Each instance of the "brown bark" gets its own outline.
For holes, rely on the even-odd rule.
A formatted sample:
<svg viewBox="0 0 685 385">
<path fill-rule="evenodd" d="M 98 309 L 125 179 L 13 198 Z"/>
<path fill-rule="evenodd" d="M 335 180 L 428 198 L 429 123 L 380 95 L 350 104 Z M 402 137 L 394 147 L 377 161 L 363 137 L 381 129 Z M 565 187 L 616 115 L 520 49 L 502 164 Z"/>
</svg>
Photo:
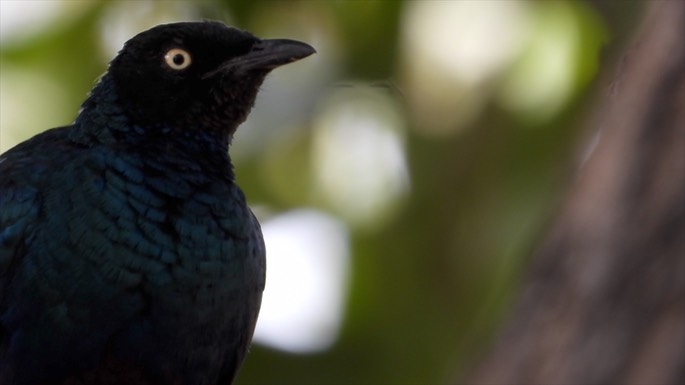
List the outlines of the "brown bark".
<svg viewBox="0 0 685 385">
<path fill-rule="evenodd" d="M 488 384 L 685 384 L 685 38 L 685 1 L 651 1 L 636 40 L 628 50 L 593 122 L 592 129 L 597 132 L 597 144 L 580 167 L 568 196 L 557 218 L 534 256 L 533 267 L 523 285 L 522 295 L 492 349 L 465 382 Z"/>
</svg>

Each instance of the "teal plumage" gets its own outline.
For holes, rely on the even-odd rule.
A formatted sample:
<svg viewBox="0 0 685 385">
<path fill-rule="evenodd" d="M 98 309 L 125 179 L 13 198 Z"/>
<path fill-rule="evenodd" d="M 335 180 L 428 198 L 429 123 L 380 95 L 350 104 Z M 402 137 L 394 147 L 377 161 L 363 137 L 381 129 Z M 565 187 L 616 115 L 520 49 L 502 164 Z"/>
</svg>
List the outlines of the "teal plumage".
<svg viewBox="0 0 685 385">
<path fill-rule="evenodd" d="M 263 40 L 216 22 L 163 24 L 130 39 L 91 93 L 73 125 L 48 130 L 0 155 L 0 384 L 228 384 L 233 380 L 249 345 L 259 309 L 265 277 L 265 249 L 260 228 L 235 180 L 227 147 L 238 125 L 246 118 L 264 76 L 275 67 L 310 55 L 314 50 L 306 44 L 288 40 Z"/>
</svg>

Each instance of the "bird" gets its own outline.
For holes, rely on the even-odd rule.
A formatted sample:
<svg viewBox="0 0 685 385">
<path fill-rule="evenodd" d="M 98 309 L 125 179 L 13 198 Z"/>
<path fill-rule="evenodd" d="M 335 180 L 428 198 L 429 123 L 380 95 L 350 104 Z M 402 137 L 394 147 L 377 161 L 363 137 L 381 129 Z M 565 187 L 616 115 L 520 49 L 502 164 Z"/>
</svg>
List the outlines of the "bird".
<svg viewBox="0 0 685 385">
<path fill-rule="evenodd" d="M 203 385 L 232 383 L 250 346 L 265 284 L 265 247 L 260 226 L 237 182 L 228 149 L 237 128 L 247 118 L 264 79 L 272 69 L 311 56 L 316 50 L 307 43 L 288 39 L 264 39 L 219 21 L 202 20 L 161 24 L 139 33 L 126 42 L 87 96 L 72 124 L 45 131 L 0 154 L 0 385 L 151 384 Z"/>
</svg>

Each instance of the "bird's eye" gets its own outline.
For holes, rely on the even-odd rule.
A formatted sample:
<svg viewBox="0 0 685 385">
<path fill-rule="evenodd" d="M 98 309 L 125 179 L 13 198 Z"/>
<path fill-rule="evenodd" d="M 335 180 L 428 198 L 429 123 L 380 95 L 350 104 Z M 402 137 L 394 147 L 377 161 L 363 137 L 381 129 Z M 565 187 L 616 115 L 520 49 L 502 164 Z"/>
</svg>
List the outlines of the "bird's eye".
<svg viewBox="0 0 685 385">
<path fill-rule="evenodd" d="M 188 51 L 178 48 L 173 48 L 168 50 L 164 57 L 166 64 L 171 68 L 175 70 L 181 70 L 189 67 L 192 61 L 190 53 Z"/>
</svg>

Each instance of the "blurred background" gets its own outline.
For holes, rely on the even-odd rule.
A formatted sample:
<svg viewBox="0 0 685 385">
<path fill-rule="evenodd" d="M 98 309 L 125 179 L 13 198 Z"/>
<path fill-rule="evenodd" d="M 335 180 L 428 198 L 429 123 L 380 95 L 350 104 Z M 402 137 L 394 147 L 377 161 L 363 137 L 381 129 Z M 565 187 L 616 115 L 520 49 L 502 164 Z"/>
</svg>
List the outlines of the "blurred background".
<svg viewBox="0 0 685 385">
<path fill-rule="evenodd" d="M 305 384 L 440 384 L 456 382 L 486 349 L 516 295 L 521 273 L 561 199 L 574 167 L 583 160 L 584 127 L 596 97 L 599 71 L 614 64 L 617 45 L 632 36 L 643 2 L 567 1 L 113 1 L 0 1 L 0 152 L 48 128 L 71 123 L 91 86 L 128 38 L 157 24 L 179 20 L 217 19 L 264 37 L 293 38 L 313 44 L 318 54 L 275 71 L 265 82 L 252 115 L 240 129 L 231 149 L 239 182 L 263 225 L 268 251 L 267 289 L 253 347 L 237 384 L 280 383 Z"/>
</svg>

